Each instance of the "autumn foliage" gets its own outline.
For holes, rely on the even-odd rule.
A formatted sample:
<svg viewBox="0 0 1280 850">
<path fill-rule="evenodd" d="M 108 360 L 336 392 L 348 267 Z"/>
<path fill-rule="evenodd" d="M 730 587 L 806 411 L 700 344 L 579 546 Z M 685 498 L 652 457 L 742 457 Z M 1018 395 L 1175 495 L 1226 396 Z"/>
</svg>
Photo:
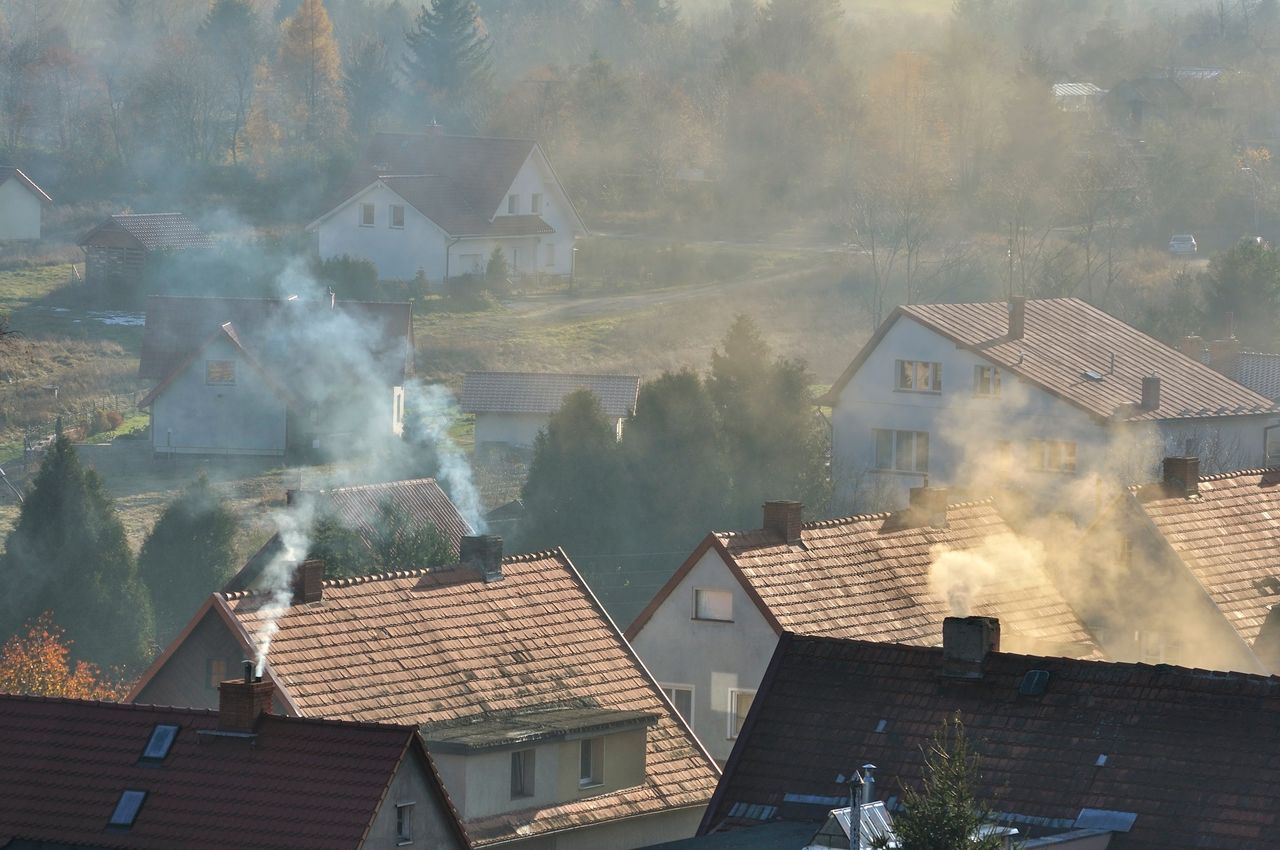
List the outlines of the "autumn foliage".
<svg viewBox="0 0 1280 850">
<path fill-rule="evenodd" d="M 113 680 L 92 663 L 81 661 L 71 666 L 69 658 L 71 641 L 64 638 L 62 629 L 55 624 L 51 612 L 46 612 L 25 626 L 25 634 L 19 633 L 9 638 L 0 649 L 0 693 L 10 693 L 90 699 L 121 700 L 127 689 L 123 683 Z"/>
</svg>

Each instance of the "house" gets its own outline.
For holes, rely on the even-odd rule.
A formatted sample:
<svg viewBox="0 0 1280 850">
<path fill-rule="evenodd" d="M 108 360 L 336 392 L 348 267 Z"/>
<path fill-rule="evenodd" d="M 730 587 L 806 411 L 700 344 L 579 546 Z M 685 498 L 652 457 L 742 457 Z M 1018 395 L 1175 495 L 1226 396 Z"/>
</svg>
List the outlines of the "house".
<svg viewBox="0 0 1280 850">
<path fill-rule="evenodd" d="M 138 406 L 151 411 L 151 444 L 156 454 L 230 454 L 280 456 L 289 448 L 323 447 L 350 453 L 402 432 L 405 383 L 413 374 L 412 306 L 408 303 L 336 301 L 331 292 L 328 298 L 308 299 L 207 298 L 176 296 L 149 296 L 138 377 L 156 382 Z"/>
<path fill-rule="evenodd" d="M 550 416 L 559 410 L 565 397 L 578 390 L 587 389 L 597 396 L 605 415 L 620 440 L 624 419 L 634 415 L 640 380 L 637 376 L 518 372 L 467 372 L 464 377 L 460 405 L 461 411 L 475 415 L 475 443 L 477 447 L 499 445 L 518 447 L 531 447 L 539 432 L 545 428 Z"/>
<path fill-rule="evenodd" d="M 0 167 L 0 241 L 37 240 L 41 238 L 41 220 L 44 206 L 52 204 L 51 197 L 18 167 Z"/>
<path fill-rule="evenodd" d="M 1051 90 L 1056 105 L 1063 111 L 1076 113 L 1091 112 L 1095 110 L 1106 92 L 1092 83 L 1080 82 L 1065 82 L 1052 84 Z"/>
<path fill-rule="evenodd" d="M 85 254 L 85 284 L 100 290 L 112 292 L 135 291 L 145 275 L 147 266 L 157 254 L 209 249 L 214 245 L 210 237 L 180 212 L 156 214 L 114 214 L 88 232 L 78 243 Z"/>
<path fill-rule="evenodd" d="M 413 844 L 445 850 L 465 850 L 471 846 L 415 726 L 297 718 L 270 713 L 271 685 L 263 682 L 227 681 L 220 684 L 218 711 L 0 694 L 0 846 L 10 850 L 154 849 L 181 847 L 274 850 L 299 849 L 372 850 Z"/>
<path fill-rule="evenodd" d="M 1163 456 L 1197 454 L 1207 472 L 1259 467 L 1264 461 L 1264 427 L 1277 419 L 1276 405 L 1266 398 L 1077 298 L 1027 300 L 1016 298 L 1007 303 L 909 305 L 896 308 L 820 402 L 832 408 L 833 483 L 839 503 L 863 509 L 902 505 L 909 488 L 924 481 L 992 493 L 1011 483 L 1028 492 L 1058 492 L 1078 481 L 1115 479 L 1117 486 L 1153 477 Z M 1076 500 L 1092 503 L 1093 497 L 1076 488 Z"/>
<path fill-rule="evenodd" d="M 259 641 L 272 634 L 262 675 L 277 686 L 278 702 L 288 715 L 418 725 L 475 847 L 608 847 L 623 850 L 692 834 L 716 783 L 717 770 L 561 550 L 502 558 L 500 538 L 465 537 L 460 565 L 322 582 L 323 564 L 307 561 L 296 573 L 292 602 L 277 608 L 270 592 L 215 593 L 135 686 L 129 701 L 204 706 L 215 698 L 211 683 L 259 650 Z"/>
<path fill-rule="evenodd" d="M 924 753 L 944 723 L 959 717 L 971 751 L 981 759 L 976 795 L 990 807 L 997 825 L 1016 829 L 1022 846 L 1074 850 L 1162 850 L 1173 847 L 1269 847 L 1280 827 L 1280 678 L 1173 667 L 1022 655 L 1000 651 L 1000 622 L 978 617 L 947 619 L 941 648 L 784 634 L 771 660 L 756 701 L 699 830 L 700 835 L 784 820 L 821 824 L 833 808 L 849 805 L 849 778 L 862 765 L 874 765 L 874 794 L 897 817 L 904 788 L 920 786 Z"/>
<path fill-rule="evenodd" d="M 1280 400 L 1280 354 L 1273 353 L 1242 351 L 1240 343 L 1234 336 L 1208 341 L 1198 336 L 1185 336 L 1178 347 L 1187 356 L 1204 363 L 1246 387 L 1270 399 Z M 1268 446 L 1267 457 L 1269 462 L 1278 455 Z"/>
<path fill-rule="evenodd" d="M 1155 119 L 1167 122 L 1193 107 L 1193 100 L 1184 88 L 1172 77 L 1145 77 L 1116 83 L 1102 98 L 1102 104 L 1114 123 L 1122 129 L 1140 131 L 1148 121 Z"/>
<path fill-rule="evenodd" d="M 379 279 L 411 279 L 420 274 L 434 282 L 484 272 L 493 249 L 502 249 L 512 275 L 572 276 L 574 265 L 574 241 L 588 232 L 540 146 L 532 140 L 455 136 L 433 131 L 425 133 L 377 133 L 338 201 L 306 228 L 317 235 L 320 258 L 347 256 L 369 259 L 377 266 Z"/>
<path fill-rule="evenodd" d="M 990 500 L 948 505 L 944 489 L 917 489 L 909 510 L 804 523 L 799 502 L 766 502 L 761 530 L 708 534 L 626 631 L 627 637 L 711 754 L 723 761 L 733 747 L 780 634 L 788 632 L 930 645 L 936 641 L 944 618 L 954 610 L 974 610 L 1004 619 L 1008 641 L 1021 650 L 1056 655 L 1098 655 L 1091 637 L 1049 579 L 1037 551 L 1023 548 Z"/>
<path fill-rule="evenodd" d="M 372 546 L 379 532 L 378 523 L 383 505 L 389 504 L 402 511 L 416 527 L 431 525 L 440 532 L 456 556 L 463 537 L 475 532 L 434 478 L 422 478 L 408 480 L 339 487 L 323 490 L 287 490 L 286 501 L 289 506 L 305 504 L 318 516 L 332 516 L 356 532 L 365 545 Z M 278 532 L 266 542 L 222 588 L 227 592 L 261 588 L 264 568 L 284 549 Z"/>
</svg>

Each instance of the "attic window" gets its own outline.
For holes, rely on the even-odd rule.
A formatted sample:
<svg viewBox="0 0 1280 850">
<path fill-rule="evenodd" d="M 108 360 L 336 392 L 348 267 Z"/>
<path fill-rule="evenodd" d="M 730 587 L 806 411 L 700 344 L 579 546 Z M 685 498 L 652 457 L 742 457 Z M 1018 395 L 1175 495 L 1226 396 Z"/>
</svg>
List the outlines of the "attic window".
<svg viewBox="0 0 1280 850">
<path fill-rule="evenodd" d="M 126 827 L 131 827 L 135 821 L 142 805 L 147 795 L 147 791 L 126 789 L 122 793 L 109 821 L 109 826 Z"/>
<path fill-rule="evenodd" d="M 394 229 L 403 229 L 405 225 L 404 223 L 405 215 L 405 207 L 402 205 L 390 205 L 390 222 L 389 226 Z"/>
<path fill-rule="evenodd" d="M 1019 694 L 1026 696 L 1040 696 L 1044 694 L 1050 678 L 1049 672 L 1044 670 L 1031 670 L 1026 673 L 1022 679 L 1019 688 Z"/>
<path fill-rule="evenodd" d="M 531 213 L 536 215 L 542 213 L 542 195 L 539 193 L 533 193 L 531 196 Z"/>
<path fill-rule="evenodd" d="M 178 725 L 168 724 L 157 724 L 154 728 L 143 754 L 142 758 L 148 760 L 163 760 L 167 755 L 175 739 L 179 729 Z"/>
<path fill-rule="evenodd" d="M 519 210 L 519 194 L 513 194 L 508 197 L 507 213 L 513 215 L 518 214 Z"/>
<path fill-rule="evenodd" d="M 375 224 L 375 205 L 370 203 L 361 204 L 361 213 L 360 226 L 371 227 Z"/>
<path fill-rule="evenodd" d="M 730 591 L 698 588 L 694 590 L 694 615 L 693 619 L 722 622 L 733 622 L 733 596 Z"/>
<path fill-rule="evenodd" d="M 206 384 L 213 385 L 234 385 L 236 381 L 235 360 L 207 360 L 206 365 Z"/>
</svg>

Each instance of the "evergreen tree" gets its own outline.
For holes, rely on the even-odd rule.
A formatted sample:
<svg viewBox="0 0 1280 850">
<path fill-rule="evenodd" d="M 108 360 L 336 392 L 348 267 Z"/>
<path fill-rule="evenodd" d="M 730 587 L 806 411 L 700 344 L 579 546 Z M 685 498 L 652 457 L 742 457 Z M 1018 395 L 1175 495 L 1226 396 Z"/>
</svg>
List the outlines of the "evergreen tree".
<svg viewBox="0 0 1280 850">
<path fill-rule="evenodd" d="M 371 554 L 368 544 L 352 529 L 337 517 L 331 514 L 323 514 L 315 519 L 311 530 L 310 547 L 306 558 L 324 560 L 326 578 L 352 577 L 370 574 Z"/>
<path fill-rule="evenodd" d="M 343 82 L 343 86 L 349 108 L 352 129 L 356 134 L 367 135 L 376 130 L 376 125 L 391 103 L 396 90 L 385 44 L 377 38 L 365 38 L 356 44 L 349 54 Z"/>
<path fill-rule="evenodd" d="M 455 105 L 473 106 L 487 94 L 491 76 L 489 40 L 484 31 L 474 0 L 433 0 L 419 12 L 412 29 L 405 32 L 406 50 L 402 69 L 414 91 L 425 98 L 430 105 L 448 111 Z"/>
<path fill-rule="evenodd" d="M 142 547 L 138 561 L 139 576 L 150 594 L 160 645 L 166 645 L 189 620 L 210 593 L 220 588 L 234 572 L 237 523 L 234 515 L 202 475 L 165 508 Z"/>
<path fill-rule="evenodd" d="M 1256 239 L 1243 239 L 1226 252 L 1212 258 L 1204 278 L 1204 293 L 1210 319 L 1218 334 L 1225 336 L 1234 332 L 1243 344 L 1254 350 L 1271 350 L 1277 339 L 1277 325 L 1280 321 L 1280 254 L 1266 243 Z"/>
<path fill-rule="evenodd" d="M 376 533 L 372 542 L 371 561 L 374 566 L 387 570 L 406 570 L 426 568 L 450 563 L 456 560 L 455 554 L 447 541 L 435 525 L 428 523 L 418 523 L 403 509 L 388 500 L 380 505 Z"/>
<path fill-rule="evenodd" d="M 106 666 L 133 666 L 143 664 L 154 648 L 154 625 L 150 602 L 137 574 L 137 567 L 112 501 L 95 471 L 83 469 L 70 440 L 60 435 L 44 458 L 20 510 L 17 523 L 6 539 L 4 556 L 0 564 L 0 631 L 13 635 L 23 624 L 50 610 L 73 644 L 76 656 Z"/>
</svg>

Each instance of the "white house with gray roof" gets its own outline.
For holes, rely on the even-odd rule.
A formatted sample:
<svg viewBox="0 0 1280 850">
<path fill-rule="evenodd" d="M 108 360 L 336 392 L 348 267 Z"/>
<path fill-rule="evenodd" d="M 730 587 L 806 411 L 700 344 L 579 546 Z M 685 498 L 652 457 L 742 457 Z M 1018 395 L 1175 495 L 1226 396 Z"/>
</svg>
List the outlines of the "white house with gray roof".
<svg viewBox="0 0 1280 850">
<path fill-rule="evenodd" d="M 518 372 L 469 372 L 465 374 L 460 405 L 462 411 L 475 415 L 475 443 L 477 447 L 499 445 L 530 447 L 551 416 L 560 409 L 565 397 L 577 390 L 586 389 L 596 395 L 617 436 L 621 437 L 623 421 L 634 414 L 640 381 L 639 376 Z"/>
<path fill-rule="evenodd" d="M 501 249 L 513 275 L 570 276 L 573 270 L 575 239 L 588 233 L 540 146 L 532 140 L 453 136 L 433 133 L 380 133 L 375 136 L 364 158 L 329 211 L 306 227 L 317 235 L 320 258 L 347 256 L 372 260 L 383 280 L 408 280 L 421 273 L 432 283 L 483 271 L 494 248 Z"/>
<path fill-rule="evenodd" d="M 1125 483 L 1153 478 L 1163 456 L 1196 455 L 1207 472 L 1222 472 L 1264 465 L 1264 427 L 1280 420 L 1276 405 L 1269 399 L 1077 298 L 965 304 L 908 305 L 895 309 L 820 403 L 832 407 L 833 484 L 841 507 L 864 510 L 903 506 L 910 488 L 924 483 L 989 490 L 1002 481 L 1046 493 L 1050 483 L 1074 480 Z"/>
<path fill-rule="evenodd" d="M 53 202 L 48 194 L 20 169 L 15 167 L 0 167 L 0 241 L 27 240 L 40 240 L 43 208 Z"/>
</svg>

